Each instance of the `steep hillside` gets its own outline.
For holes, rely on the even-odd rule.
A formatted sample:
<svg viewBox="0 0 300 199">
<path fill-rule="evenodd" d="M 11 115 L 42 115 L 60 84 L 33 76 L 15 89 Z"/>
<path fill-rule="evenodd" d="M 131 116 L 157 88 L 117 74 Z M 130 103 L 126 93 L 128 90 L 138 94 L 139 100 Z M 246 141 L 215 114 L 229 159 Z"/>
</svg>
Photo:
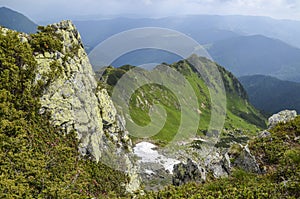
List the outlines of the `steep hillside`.
<svg viewBox="0 0 300 199">
<path fill-rule="evenodd" d="M 237 76 L 252 75 L 256 74 L 269 75 L 282 79 L 292 81 L 300 81 L 300 49 L 291 46 L 278 40 L 271 39 L 260 35 L 255 35 L 251 36 L 243 36 L 220 41 L 215 43 L 208 48 L 208 51 L 216 62 L 226 66 L 228 70 L 229 70 Z"/>
<path fill-rule="evenodd" d="M 4 28 L 0 28 L 0 150 L 0 198 L 7 198 L 96 198 L 108 197 L 114 194 L 122 195 L 137 189 L 139 185 L 135 162 L 131 157 L 132 152 L 131 141 L 128 137 L 128 133 L 124 127 L 121 118 L 116 115 L 116 111 L 105 89 L 98 88 L 91 65 L 83 48 L 79 34 L 70 20 L 45 27 L 39 27 L 39 32 L 31 35 L 20 33 Z"/>
<path fill-rule="evenodd" d="M 244 76 L 239 78 L 239 79 L 248 93 L 250 102 L 258 109 L 268 113 L 272 114 L 284 109 L 293 109 L 300 113 L 300 83 L 293 82 L 287 81 L 283 81 L 273 77 L 260 75 L 255 75 L 251 76 Z"/>
<path fill-rule="evenodd" d="M 136 91 L 131 99 L 131 116 L 136 123 L 140 125 L 147 125 L 150 121 L 148 114 L 150 106 L 156 103 L 160 103 L 166 108 L 168 117 L 164 128 L 153 138 L 157 140 L 167 142 L 171 140 L 179 126 L 180 122 L 180 103 L 174 94 L 167 88 L 161 85 L 152 85 L 145 85 Z M 256 109 L 249 104 L 247 95 L 241 84 L 239 82 L 233 75 L 222 67 L 218 66 L 220 72 L 224 83 L 227 97 L 227 114 L 224 128 L 224 132 L 237 132 L 241 131 L 247 134 L 253 134 L 259 126 L 261 128 L 265 127 L 265 120 Z M 203 79 L 200 74 L 198 74 L 193 66 L 186 61 L 179 61 L 179 62 L 169 65 L 168 66 L 183 74 L 195 92 L 198 100 L 199 107 L 193 107 L 197 110 L 201 117 L 198 130 L 198 135 L 204 135 L 207 129 L 210 121 L 211 109 L 210 111 L 211 104 L 209 91 Z M 112 94 L 113 88 L 120 78 L 129 70 L 135 67 L 127 65 L 119 68 L 108 67 L 102 75 L 101 80 L 108 84 L 108 89 Z M 206 67 L 210 67 L 213 64 L 217 64 L 205 58 L 198 58 Z"/>
<path fill-rule="evenodd" d="M 1 7 L 0 10 L 0 26 L 1 26 L 14 30 L 21 32 L 29 33 L 33 33 L 36 32 L 37 25 L 25 16 L 24 15 L 5 7 Z"/>
</svg>

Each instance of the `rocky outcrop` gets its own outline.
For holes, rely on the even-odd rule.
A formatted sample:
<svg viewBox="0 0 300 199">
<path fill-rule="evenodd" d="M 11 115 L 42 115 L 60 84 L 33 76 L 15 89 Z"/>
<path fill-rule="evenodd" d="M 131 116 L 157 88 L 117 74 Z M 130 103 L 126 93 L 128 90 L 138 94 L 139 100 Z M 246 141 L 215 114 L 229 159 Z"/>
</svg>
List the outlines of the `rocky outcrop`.
<svg viewBox="0 0 300 199">
<path fill-rule="evenodd" d="M 194 181 L 195 182 L 205 182 L 206 178 L 206 173 L 205 169 L 201 167 L 193 161 L 190 159 L 188 159 L 186 165 L 185 163 L 181 163 L 174 165 L 173 172 L 172 181 L 173 185 L 178 186 L 179 186 L 188 182 Z"/>
<path fill-rule="evenodd" d="M 231 166 L 230 160 L 228 154 L 220 151 L 216 148 L 214 148 L 210 154 L 206 157 L 205 162 L 205 166 L 206 170 L 211 172 L 215 178 L 226 177 L 230 174 Z"/>
<path fill-rule="evenodd" d="M 42 78 L 44 73 L 50 70 L 51 65 L 54 61 L 62 67 L 62 71 L 49 85 L 45 91 L 41 99 L 42 107 L 40 111 L 43 112 L 47 110 L 51 115 L 51 120 L 53 124 L 62 128 L 67 133 L 75 131 L 80 142 L 80 146 L 79 150 L 82 155 L 90 157 L 96 161 L 100 161 L 105 164 L 113 168 L 127 172 L 131 182 L 127 186 L 127 191 L 135 191 L 139 186 L 139 178 L 137 172 L 137 167 L 132 157 L 132 143 L 128 136 L 128 133 L 124 127 L 124 121 L 117 113 L 112 101 L 111 100 L 105 89 L 97 89 L 97 83 L 93 70 L 83 46 L 79 33 L 70 21 L 64 21 L 50 26 L 55 30 L 55 32 L 61 34 L 63 38 L 63 48 L 62 52 L 45 53 L 36 54 L 35 57 L 38 64 L 38 78 Z"/>
<path fill-rule="evenodd" d="M 242 150 L 239 155 L 234 161 L 233 166 L 237 167 L 249 172 L 256 173 L 262 173 L 262 172 L 256 160 L 255 156 L 252 155 L 248 147 L 248 145 L 244 146 L 240 146 L 242 147 Z"/>
<path fill-rule="evenodd" d="M 146 190 L 159 190 L 164 186 L 172 184 L 178 186 L 192 181 L 201 182 L 206 182 L 206 173 L 211 173 L 216 178 L 226 177 L 230 174 L 232 166 L 230 160 L 230 158 L 227 152 L 212 146 L 203 144 L 202 148 L 193 148 L 189 145 L 174 145 L 171 147 L 160 148 L 153 144 L 146 142 L 139 142 L 134 148 L 134 152 L 139 159 L 138 161 L 140 166 L 141 178 Z"/>
<path fill-rule="evenodd" d="M 280 112 L 271 116 L 268 120 L 268 125 L 269 129 L 273 127 L 277 124 L 281 122 L 285 123 L 291 120 L 295 119 L 296 115 L 297 117 L 297 112 L 294 110 L 284 110 Z"/>
</svg>

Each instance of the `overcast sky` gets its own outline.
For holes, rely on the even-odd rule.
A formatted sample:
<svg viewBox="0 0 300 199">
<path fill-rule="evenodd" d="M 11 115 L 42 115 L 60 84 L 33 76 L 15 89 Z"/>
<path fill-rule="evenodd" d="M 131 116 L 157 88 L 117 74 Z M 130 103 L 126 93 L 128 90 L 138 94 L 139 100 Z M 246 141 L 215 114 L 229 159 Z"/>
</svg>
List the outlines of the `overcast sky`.
<svg viewBox="0 0 300 199">
<path fill-rule="evenodd" d="M 253 15 L 268 16 L 281 19 L 293 19 L 300 20 L 300 0 L 0 0 L 0 6 L 6 6 L 22 13 L 29 17 L 36 22 L 48 20 L 72 19 L 84 16 L 96 15 L 103 16 L 131 16 L 154 17 L 160 17 L 177 15 L 196 14 L 215 14 L 224 15 L 232 14 Z"/>
</svg>

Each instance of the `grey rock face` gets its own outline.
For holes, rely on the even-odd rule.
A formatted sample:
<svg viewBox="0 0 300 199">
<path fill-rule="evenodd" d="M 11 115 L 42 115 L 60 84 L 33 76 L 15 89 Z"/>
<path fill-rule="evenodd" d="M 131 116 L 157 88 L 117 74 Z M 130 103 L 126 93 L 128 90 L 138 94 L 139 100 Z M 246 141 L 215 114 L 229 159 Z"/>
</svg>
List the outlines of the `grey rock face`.
<svg viewBox="0 0 300 199">
<path fill-rule="evenodd" d="M 262 173 L 261 169 L 260 169 L 258 164 L 255 158 L 251 153 L 247 145 L 245 147 L 244 145 L 242 152 L 240 154 L 236 159 L 233 164 L 235 166 L 244 169 L 246 171 L 256 173 Z"/>
<path fill-rule="evenodd" d="M 230 174 L 231 169 L 231 165 L 228 154 L 226 153 L 222 153 L 219 151 L 215 149 L 214 152 L 207 156 L 206 161 L 205 167 L 209 172 L 210 170 L 215 178 L 226 177 Z"/>
<path fill-rule="evenodd" d="M 271 116 L 268 120 L 268 127 L 271 128 L 275 126 L 277 124 L 281 122 L 285 123 L 291 120 L 295 119 L 296 115 L 297 117 L 297 112 L 294 110 L 284 110 L 280 112 Z"/>
<path fill-rule="evenodd" d="M 113 168 L 127 172 L 130 178 L 130 182 L 127 186 L 127 191 L 133 191 L 139 188 L 139 178 L 137 172 L 137 167 L 132 158 L 132 143 L 128 136 L 128 133 L 124 127 L 124 120 L 119 116 L 110 98 L 105 89 L 97 90 L 97 83 L 93 70 L 83 46 L 79 33 L 70 21 L 61 21 L 63 22 L 51 25 L 55 30 L 63 36 L 63 49 L 62 53 L 58 52 L 52 53 L 39 54 L 35 57 L 38 64 L 38 71 L 40 74 L 37 78 L 42 78 L 44 73 L 47 73 L 50 69 L 50 64 L 54 61 L 58 62 L 64 68 L 59 77 L 53 80 L 44 92 L 41 101 L 42 107 L 41 112 L 46 110 L 51 113 L 51 120 L 54 125 L 61 127 L 68 133 L 75 131 L 80 142 L 80 146 L 79 150 L 82 155 L 90 157 L 96 161 L 100 161 L 105 164 Z"/>
<path fill-rule="evenodd" d="M 198 182 L 205 182 L 206 178 L 206 174 L 205 169 L 196 164 L 195 162 L 190 159 L 188 159 L 186 165 L 185 163 L 181 163 L 174 165 L 173 172 L 172 181 L 173 185 L 178 186 L 179 186 L 186 183 L 191 181 Z"/>
</svg>

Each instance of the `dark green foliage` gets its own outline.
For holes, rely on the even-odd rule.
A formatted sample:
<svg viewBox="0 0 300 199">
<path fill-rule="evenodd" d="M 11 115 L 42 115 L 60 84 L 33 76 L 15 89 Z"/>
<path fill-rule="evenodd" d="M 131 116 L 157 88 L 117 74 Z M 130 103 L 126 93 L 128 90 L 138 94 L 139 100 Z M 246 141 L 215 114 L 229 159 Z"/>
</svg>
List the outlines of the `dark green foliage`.
<svg viewBox="0 0 300 199">
<path fill-rule="evenodd" d="M 50 26 L 42 27 L 44 26 L 39 26 L 38 29 L 38 33 L 34 34 L 31 35 L 32 39 L 29 42 L 32 47 L 34 52 L 44 53 L 45 52 L 49 52 L 62 51 L 62 47 L 63 47 L 61 39 L 61 35 L 57 34 L 54 29 Z"/>
<path fill-rule="evenodd" d="M 201 198 L 206 199 L 208 198 L 213 199 L 217 198 L 221 199 L 238 198 L 282 198 L 281 193 L 276 189 L 279 189 L 279 186 L 265 179 L 255 175 L 247 173 L 241 170 L 237 170 L 233 172 L 231 177 L 211 181 L 204 184 L 189 183 L 178 187 L 170 186 L 161 191 L 157 192 L 151 192 L 144 196 L 139 198 L 154 198 L 158 199 L 167 198 L 177 199 L 182 198 Z"/>
<path fill-rule="evenodd" d="M 20 41 L 17 33 L 9 31 L 4 35 L 0 31 L 0 198 L 79 198 L 106 197 L 113 192 L 119 195 L 124 194 L 125 189 L 123 184 L 128 181 L 127 176 L 123 173 L 112 169 L 100 163 L 95 162 L 86 157 L 81 157 L 78 151 L 78 142 L 75 133 L 71 133 L 66 135 L 58 128 L 54 127 L 49 123 L 49 113 L 39 114 L 40 106 L 39 99 L 43 90 L 47 85 L 41 81 L 35 83 L 36 69 L 36 62 L 33 56 L 33 51 L 37 48 L 35 39 L 39 40 L 41 36 L 34 36 L 30 43 Z M 57 77 L 63 68 L 56 62 L 52 62 L 51 69 L 48 78 Z M 53 39 L 47 29 L 47 41 L 58 41 L 55 35 Z M 45 51 L 59 50 L 55 47 L 51 48 L 41 48 Z M 42 29 L 40 34 L 44 35 L 45 29 Z"/>
<path fill-rule="evenodd" d="M 296 196 L 298 199 L 300 196 L 300 141 L 300 119 L 299 115 L 296 119 L 285 124 L 280 124 L 275 127 L 271 131 L 271 136 L 266 138 L 260 139 L 255 140 L 250 143 L 250 148 L 258 158 L 257 158 L 263 168 L 268 172 L 272 174 L 271 177 L 276 183 L 280 184 L 283 188 L 284 194 L 290 194 Z"/>
</svg>

